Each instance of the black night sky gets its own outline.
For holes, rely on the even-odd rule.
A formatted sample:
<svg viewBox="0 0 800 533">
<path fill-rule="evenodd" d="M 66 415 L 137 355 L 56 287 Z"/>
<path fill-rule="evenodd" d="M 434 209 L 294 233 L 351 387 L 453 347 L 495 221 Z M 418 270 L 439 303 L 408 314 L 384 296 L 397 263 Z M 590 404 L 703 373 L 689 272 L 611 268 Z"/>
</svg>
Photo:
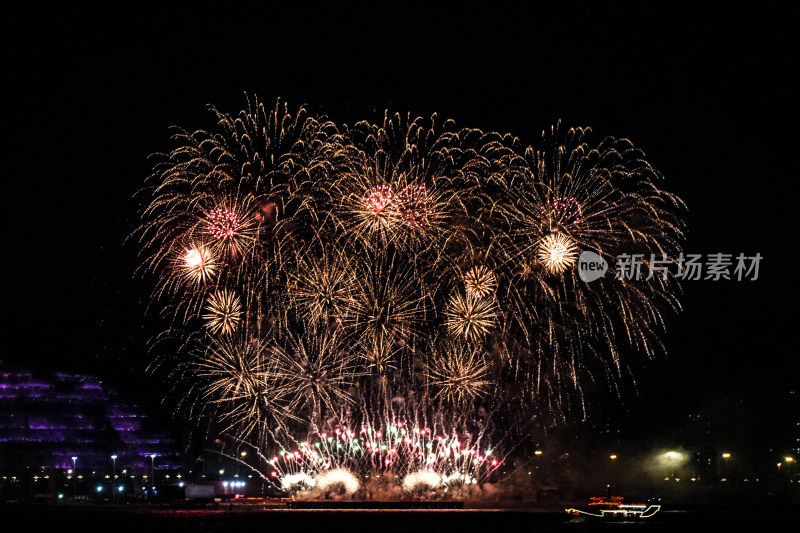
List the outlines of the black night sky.
<svg viewBox="0 0 800 533">
<path fill-rule="evenodd" d="M 732 432 L 752 440 L 770 428 L 787 390 L 797 386 L 796 311 L 796 202 L 798 109 L 795 92 L 796 45 L 781 15 L 636 9 L 567 7 L 542 11 L 524 10 L 521 3 L 473 10 L 347 7 L 289 11 L 274 8 L 236 13 L 164 8 L 105 14 L 72 10 L 7 18 L 3 36 L 5 105 L 4 210 L 6 342 L 0 358 L 7 366 L 92 373 L 147 401 L 159 402 L 166 385 L 144 371 L 151 359 L 145 348 L 155 326 L 145 313 L 150 284 L 134 276 L 137 246 L 123 242 L 136 225 L 141 202 L 133 197 L 150 170 L 149 154 L 170 149 L 170 126 L 213 130 L 215 122 L 207 104 L 234 114 L 246 105 L 245 91 L 268 103 L 278 97 L 344 123 L 381 118 L 384 109 L 453 118 L 459 125 L 512 133 L 530 143 L 559 118 L 568 126 L 592 126 L 597 142 L 606 135 L 631 138 L 666 177 L 664 188 L 678 195 L 688 204 L 686 252 L 763 255 L 758 281 L 696 281 L 684 283 L 683 313 L 670 316 L 664 340 L 669 356 L 652 362 L 632 358 L 639 390 L 623 389 L 621 409 L 615 396 L 607 397 L 609 414 L 625 409 L 660 414 L 664 434 L 689 412 L 706 407 L 729 413 Z"/>
</svg>

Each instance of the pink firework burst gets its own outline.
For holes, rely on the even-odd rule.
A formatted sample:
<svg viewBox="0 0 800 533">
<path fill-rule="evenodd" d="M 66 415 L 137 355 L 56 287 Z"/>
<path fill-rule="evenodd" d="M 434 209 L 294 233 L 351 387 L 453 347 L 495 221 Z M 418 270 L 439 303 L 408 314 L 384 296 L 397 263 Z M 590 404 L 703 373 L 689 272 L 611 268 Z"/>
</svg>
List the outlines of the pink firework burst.
<svg viewBox="0 0 800 533">
<path fill-rule="evenodd" d="M 409 226 L 415 228 L 423 228 L 429 225 L 430 221 L 429 217 L 435 213 L 432 204 L 432 200 L 424 184 L 407 185 L 398 195 L 398 208 L 400 215 L 405 223 Z"/>
<path fill-rule="evenodd" d="M 217 208 L 209 212 L 207 219 L 208 232 L 214 238 L 219 240 L 230 239 L 234 238 L 238 229 L 242 223 L 238 216 L 233 212 L 224 208 Z"/>
<path fill-rule="evenodd" d="M 379 215 L 391 205 L 395 197 L 393 187 L 390 185 L 377 185 L 369 189 L 364 198 L 364 207 L 375 215 Z"/>
<path fill-rule="evenodd" d="M 580 222 L 582 215 L 582 209 L 580 204 L 574 197 L 565 197 L 555 199 L 552 204 L 553 212 L 556 220 L 560 221 L 565 224 L 574 224 Z"/>
</svg>

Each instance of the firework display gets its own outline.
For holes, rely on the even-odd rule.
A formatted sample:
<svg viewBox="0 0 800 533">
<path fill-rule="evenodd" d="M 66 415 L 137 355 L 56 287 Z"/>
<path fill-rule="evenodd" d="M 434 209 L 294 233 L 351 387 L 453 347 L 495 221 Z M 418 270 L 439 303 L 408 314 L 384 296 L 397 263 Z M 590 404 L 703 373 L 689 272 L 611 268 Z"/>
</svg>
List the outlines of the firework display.
<svg viewBox="0 0 800 533">
<path fill-rule="evenodd" d="M 629 140 L 609 138 L 590 146 L 588 129 L 549 128 L 536 146 L 523 146 L 516 137 L 455 126 L 454 121 L 386 114 L 381 122 L 342 126 L 278 102 L 270 110 L 255 98 L 235 117 L 214 109 L 216 130 L 176 133 L 174 149 L 159 158 L 143 192 L 149 196 L 136 234 L 142 250 L 142 271 L 154 279 L 154 293 L 168 325 L 156 344 L 168 343 L 177 383 L 189 391 L 191 412 L 215 420 L 221 437 L 251 445 L 268 460 L 275 485 L 289 491 L 323 491 L 332 485 L 352 494 L 385 475 L 407 490 L 443 490 L 454 483 L 479 483 L 503 460 L 486 450 L 509 434 L 526 434 L 525 422 L 537 417 L 559 420 L 584 411 L 583 390 L 587 382 L 616 386 L 637 352 L 651 358 L 662 349 L 663 309 L 679 309 L 676 280 L 670 275 L 637 283 L 610 275 L 588 284 L 577 275 L 578 255 L 588 249 L 612 264 L 623 253 L 679 257 L 683 235 L 682 201 L 657 187 L 662 177 Z"/>
</svg>

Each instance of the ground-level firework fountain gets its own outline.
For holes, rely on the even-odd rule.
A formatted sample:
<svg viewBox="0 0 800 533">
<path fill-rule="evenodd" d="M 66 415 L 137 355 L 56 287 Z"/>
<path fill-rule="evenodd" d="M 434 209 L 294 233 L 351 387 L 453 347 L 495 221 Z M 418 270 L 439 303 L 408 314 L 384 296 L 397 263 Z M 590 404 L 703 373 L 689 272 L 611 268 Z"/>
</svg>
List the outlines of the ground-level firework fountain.
<svg viewBox="0 0 800 533">
<path fill-rule="evenodd" d="M 481 449 L 481 440 L 467 435 L 461 437 L 451 432 L 437 433 L 426 427 L 408 426 L 401 422 L 391 422 L 379 427 L 363 426 L 357 430 L 340 427 L 314 435 L 313 439 L 299 442 L 294 449 L 282 449 L 272 457 L 263 457 L 269 466 L 265 478 L 286 493 L 302 499 L 351 497 L 389 499 L 410 495 L 431 498 L 459 497 L 469 493 L 470 489 L 487 480 L 500 463 L 491 448 Z"/>
</svg>

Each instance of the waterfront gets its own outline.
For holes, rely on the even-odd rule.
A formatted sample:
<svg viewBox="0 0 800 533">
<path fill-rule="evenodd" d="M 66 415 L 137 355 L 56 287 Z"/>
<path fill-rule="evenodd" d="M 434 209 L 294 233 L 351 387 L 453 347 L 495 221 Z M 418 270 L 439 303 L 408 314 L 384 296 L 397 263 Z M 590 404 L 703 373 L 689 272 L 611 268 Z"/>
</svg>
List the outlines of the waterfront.
<svg viewBox="0 0 800 533">
<path fill-rule="evenodd" d="M 747 528 L 775 526 L 790 523 L 800 518 L 800 507 L 796 506 L 724 506 L 669 509 L 642 523 L 600 523 L 577 519 L 554 509 L 386 510 L 301 510 L 279 509 L 242 510 L 214 509 L 175 509 L 139 506 L 46 505 L 6 504 L 0 508 L 5 523 L 14 523 L 42 531 L 54 530 L 68 525 L 91 531 L 108 528 L 116 532 L 134 531 L 207 532 L 228 532 L 246 529 L 290 529 L 294 531 L 358 531 L 379 530 L 383 532 L 428 530 L 462 532 L 499 530 L 512 531 L 530 530 L 539 532 L 613 530 L 620 528 L 652 531 L 674 531 L 678 528 L 713 528 L 718 531 L 728 527 Z"/>
</svg>

